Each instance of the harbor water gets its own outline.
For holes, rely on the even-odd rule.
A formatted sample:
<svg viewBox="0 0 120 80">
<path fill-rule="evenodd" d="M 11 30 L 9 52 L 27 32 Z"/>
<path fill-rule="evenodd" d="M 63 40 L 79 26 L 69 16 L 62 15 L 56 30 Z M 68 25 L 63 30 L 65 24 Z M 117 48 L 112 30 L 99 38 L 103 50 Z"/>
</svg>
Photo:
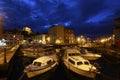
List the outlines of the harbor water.
<svg viewBox="0 0 120 80">
<path fill-rule="evenodd" d="M 101 73 L 97 75 L 95 79 L 88 78 L 74 73 L 75 72 L 72 72 L 64 67 L 64 65 L 63 65 L 61 60 L 59 60 L 59 63 L 57 67 L 41 75 L 39 75 L 31 79 L 28 79 L 26 75 L 23 71 L 25 67 L 26 66 L 31 63 L 33 63 L 31 62 L 35 59 L 31 58 L 30 58 L 22 56 L 20 52 L 16 55 L 16 60 L 15 62 L 14 69 L 11 73 L 11 77 L 10 75 L 9 80 L 120 80 L 120 63 L 116 61 L 119 61 L 115 59 L 117 58 L 115 58 L 111 56 L 106 55 L 102 55 L 102 58 L 98 59 L 99 60 L 93 61 L 98 64 L 99 64 L 100 68 L 99 68 Z"/>
</svg>

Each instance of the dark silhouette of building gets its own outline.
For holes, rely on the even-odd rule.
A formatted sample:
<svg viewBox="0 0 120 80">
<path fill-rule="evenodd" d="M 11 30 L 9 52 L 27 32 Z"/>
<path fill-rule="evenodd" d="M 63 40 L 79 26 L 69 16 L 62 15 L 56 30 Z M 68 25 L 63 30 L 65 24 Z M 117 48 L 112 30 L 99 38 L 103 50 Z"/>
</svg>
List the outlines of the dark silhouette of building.
<svg viewBox="0 0 120 80">
<path fill-rule="evenodd" d="M 113 32 L 115 36 L 114 40 L 115 38 L 115 44 L 119 46 L 120 46 L 120 18 L 118 18 L 114 20 L 114 30 Z"/>
</svg>

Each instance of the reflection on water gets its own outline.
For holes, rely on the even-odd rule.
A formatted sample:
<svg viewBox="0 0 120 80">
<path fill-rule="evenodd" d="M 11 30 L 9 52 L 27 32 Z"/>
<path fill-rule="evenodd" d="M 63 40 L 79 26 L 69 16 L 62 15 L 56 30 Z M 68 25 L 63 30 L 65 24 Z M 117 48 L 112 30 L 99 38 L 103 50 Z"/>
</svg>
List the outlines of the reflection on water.
<svg viewBox="0 0 120 80">
<path fill-rule="evenodd" d="M 108 58 L 105 59 L 105 56 L 103 59 L 103 57 L 97 61 L 101 67 L 100 72 L 101 70 L 101 74 L 95 79 L 100 80 L 120 80 L 120 63 L 116 62 L 116 64 L 114 60 L 110 62 L 109 60 L 109 62 L 105 60 Z M 112 57 L 111 56 L 111 58 L 112 58 Z"/>
</svg>

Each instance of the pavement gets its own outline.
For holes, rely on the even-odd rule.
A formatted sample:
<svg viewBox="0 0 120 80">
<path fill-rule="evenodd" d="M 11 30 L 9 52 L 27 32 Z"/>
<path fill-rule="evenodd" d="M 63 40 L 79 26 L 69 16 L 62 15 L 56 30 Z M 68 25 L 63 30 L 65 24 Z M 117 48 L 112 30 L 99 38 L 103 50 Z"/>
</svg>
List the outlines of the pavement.
<svg viewBox="0 0 120 80">
<path fill-rule="evenodd" d="M 0 66 L 2 64 L 9 63 L 9 62 L 15 53 L 17 49 L 19 46 L 20 45 L 17 45 L 12 48 L 8 50 L 7 49 L 4 51 L 6 51 L 6 54 L 4 54 L 5 52 L 3 52 L 3 50 L 0 54 Z M 4 61 L 5 56 L 3 55 L 6 55 L 6 62 L 4 62 L 5 60 Z"/>
<path fill-rule="evenodd" d="M 7 49 L 9 48 L 4 49 L 6 48 L 1 48 L 0 59 L 0 74 L 1 72 L 0 76 L 0 80 L 8 80 L 6 75 L 7 73 L 8 68 L 9 64 L 9 63 L 11 59 L 14 55 L 16 52 L 16 51 L 19 47 L 19 45 L 17 45 L 13 47 L 10 49 L 11 48 Z M 6 59 L 7 60 L 4 59 L 5 57 Z M 5 52 L 6 54 L 4 54 Z M 6 57 L 4 56 L 6 55 Z M 2 49 L 3 49 L 3 50 L 2 51 Z"/>
</svg>

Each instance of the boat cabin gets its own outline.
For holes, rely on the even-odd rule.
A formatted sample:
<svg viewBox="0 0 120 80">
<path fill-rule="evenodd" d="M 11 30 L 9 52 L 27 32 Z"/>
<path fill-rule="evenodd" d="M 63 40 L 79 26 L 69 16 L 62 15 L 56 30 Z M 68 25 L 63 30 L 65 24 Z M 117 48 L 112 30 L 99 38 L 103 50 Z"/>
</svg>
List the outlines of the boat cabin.
<svg viewBox="0 0 120 80">
<path fill-rule="evenodd" d="M 89 61 L 84 59 L 83 58 L 78 56 L 79 57 L 76 57 L 72 56 L 68 58 L 68 62 L 73 65 L 75 66 L 86 65 L 90 65 Z"/>
<path fill-rule="evenodd" d="M 35 60 L 34 60 L 32 64 L 36 66 L 45 66 L 50 64 L 55 61 L 53 59 L 53 58 L 48 57 L 44 56 L 39 58 Z"/>
<path fill-rule="evenodd" d="M 79 50 L 75 49 L 67 49 L 66 51 L 65 49 L 64 56 L 65 59 L 70 56 L 80 56 L 80 54 Z"/>
</svg>

